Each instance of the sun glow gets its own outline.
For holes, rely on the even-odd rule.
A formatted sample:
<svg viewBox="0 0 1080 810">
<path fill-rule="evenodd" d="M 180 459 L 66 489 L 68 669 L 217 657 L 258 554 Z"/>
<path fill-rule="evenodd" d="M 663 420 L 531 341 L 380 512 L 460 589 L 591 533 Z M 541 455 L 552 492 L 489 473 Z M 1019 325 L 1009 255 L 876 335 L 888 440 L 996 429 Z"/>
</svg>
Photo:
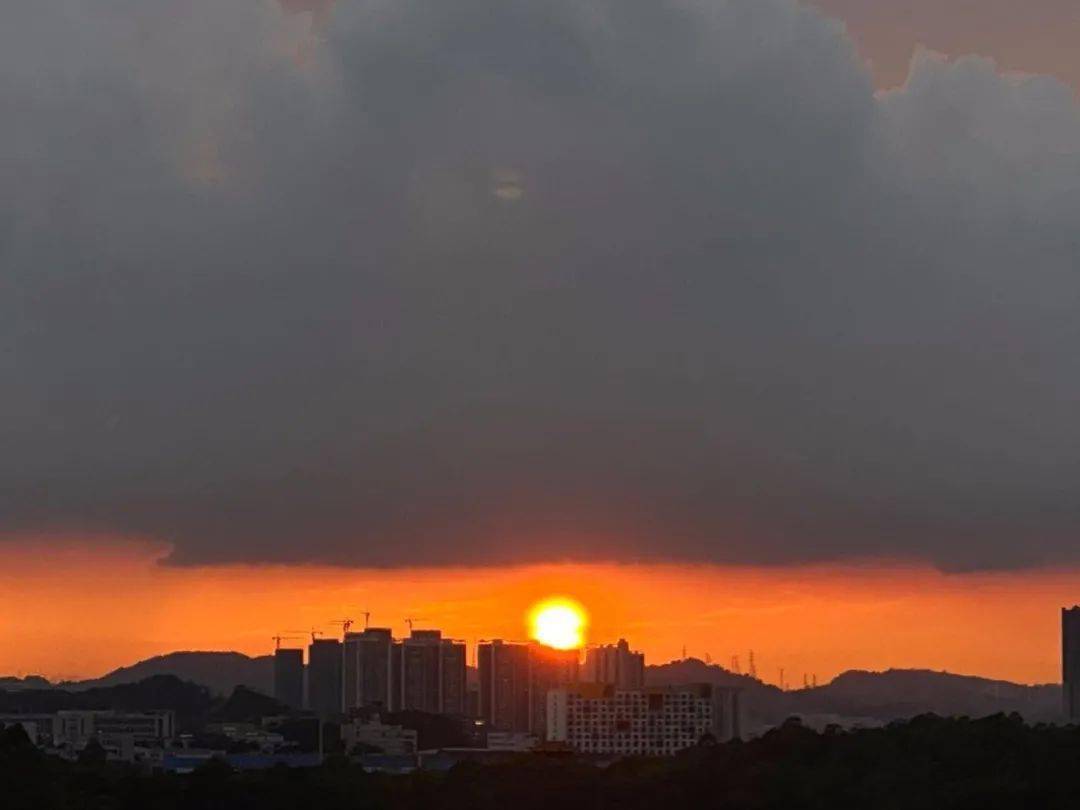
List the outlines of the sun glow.
<svg viewBox="0 0 1080 810">
<path fill-rule="evenodd" d="M 531 637 L 547 646 L 562 650 L 579 648 L 584 645 L 587 622 L 587 615 L 582 605 L 573 600 L 560 597 L 546 599 L 534 605 L 529 613 L 528 622 Z"/>
</svg>

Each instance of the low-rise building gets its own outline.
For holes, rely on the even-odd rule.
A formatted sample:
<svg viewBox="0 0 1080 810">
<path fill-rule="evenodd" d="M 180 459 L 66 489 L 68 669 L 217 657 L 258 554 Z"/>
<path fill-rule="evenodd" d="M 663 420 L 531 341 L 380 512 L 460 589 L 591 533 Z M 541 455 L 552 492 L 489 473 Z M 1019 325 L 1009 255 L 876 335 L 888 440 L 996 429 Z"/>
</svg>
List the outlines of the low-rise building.
<svg viewBox="0 0 1080 810">
<path fill-rule="evenodd" d="M 647 756 L 667 756 L 710 739 L 719 742 L 739 737 L 741 733 L 739 690 L 706 684 L 622 690 L 610 685 L 589 683 L 567 688 L 549 690 L 547 698 L 547 741 L 564 744 L 581 753 Z"/>
<path fill-rule="evenodd" d="M 367 721 L 356 719 L 341 726 L 341 737 L 346 751 L 351 753 L 357 748 L 363 749 L 358 753 L 381 753 L 389 755 L 414 755 L 418 749 L 418 731 L 411 729 L 407 729 L 402 726 L 382 723 L 377 714 L 373 719 Z"/>
<path fill-rule="evenodd" d="M 486 749 L 492 751 L 531 751 L 539 745 L 540 740 L 538 736 L 525 732 L 489 731 L 486 737 Z"/>
<path fill-rule="evenodd" d="M 73 750 L 80 750 L 94 737 L 106 748 L 124 745 L 125 749 L 135 746 L 159 746 L 175 737 L 175 720 L 173 711 L 131 712 L 96 710 L 61 710 L 53 714 L 0 714 L 0 722 L 5 725 L 19 723 L 26 729 L 33 727 L 35 732 L 32 738 L 38 744 Z"/>
<path fill-rule="evenodd" d="M 285 745 L 285 739 L 283 735 L 252 723 L 237 723 L 219 723 L 207 724 L 204 730 L 211 734 L 219 734 L 232 741 L 255 746 L 262 752 L 273 752 Z"/>
</svg>

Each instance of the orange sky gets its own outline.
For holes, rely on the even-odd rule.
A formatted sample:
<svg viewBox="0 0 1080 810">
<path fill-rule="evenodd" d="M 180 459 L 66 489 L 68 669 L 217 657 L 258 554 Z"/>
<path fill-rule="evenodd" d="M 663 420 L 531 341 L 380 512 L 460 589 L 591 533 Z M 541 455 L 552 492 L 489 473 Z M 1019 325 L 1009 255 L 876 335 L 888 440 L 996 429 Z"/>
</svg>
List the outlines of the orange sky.
<svg viewBox="0 0 1080 810">
<path fill-rule="evenodd" d="M 1080 90 L 1080 4 L 1073 0 L 806 0 L 830 16 L 844 21 L 862 56 L 869 64 L 879 87 L 894 87 L 903 83 L 914 47 L 921 46 L 953 56 L 976 54 L 993 58 L 1006 70 L 1053 75 Z"/>
<path fill-rule="evenodd" d="M 389 625 L 404 635 L 406 615 L 470 642 L 482 637 L 523 637 L 526 611 L 535 600 L 555 593 L 573 596 L 591 611 L 591 641 L 610 641 L 623 634 L 654 663 L 679 657 L 684 643 L 689 654 L 727 664 L 736 653 L 745 668 L 748 650 L 754 648 L 761 678 L 776 683 L 781 666 L 790 685 L 800 685 L 804 671 L 824 680 L 847 668 L 925 667 L 1032 682 L 1059 681 L 1059 607 L 1080 600 L 1080 571 L 947 576 L 926 568 L 899 566 L 752 568 L 558 564 L 507 569 L 372 571 L 311 567 L 238 567 L 166 568 L 155 562 L 164 551 L 140 544 L 84 545 L 42 541 L 31 546 L 0 545 L 0 673 L 42 673 L 54 678 L 94 676 L 144 657 L 177 649 L 233 649 L 254 655 L 271 651 L 274 633 L 315 627 L 333 633 L 327 622 L 371 609 L 373 625 Z"/>
<path fill-rule="evenodd" d="M 829 16 L 843 21 L 871 69 L 879 87 L 888 88 L 903 84 L 913 50 L 919 45 L 953 56 L 972 54 L 992 57 L 1006 70 L 1052 75 L 1080 89 L 1080 3 L 1071 0 L 804 0 Z M 336 0 L 278 0 L 285 11 L 292 14 L 310 11 L 317 20 L 326 21 Z"/>
</svg>

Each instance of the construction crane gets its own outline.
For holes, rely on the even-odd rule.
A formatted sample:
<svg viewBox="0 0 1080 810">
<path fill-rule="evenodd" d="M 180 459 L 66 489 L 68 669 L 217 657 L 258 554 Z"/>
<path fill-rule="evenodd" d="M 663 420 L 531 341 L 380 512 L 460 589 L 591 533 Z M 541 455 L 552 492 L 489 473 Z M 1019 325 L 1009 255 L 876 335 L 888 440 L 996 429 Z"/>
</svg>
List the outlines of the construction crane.
<svg viewBox="0 0 1080 810">
<path fill-rule="evenodd" d="M 301 636 L 290 634 L 279 634 L 271 637 L 275 642 L 275 651 L 281 649 L 281 641 L 286 640 L 292 640 L 303 637 Z"/>
<path fill-rule="evenodd" d="M 408 626 L 411 634 L 413 631 L 415 622 L 424 620 L 422 618 L 410 617 L 406 617 L 404 620 Z"/>
<path fill-rule="evenodd" d="M 738 655 L 733 655 L 731 658 L 731 671 L 736 674 L 741 674 L 740 660 Z"/>
<path fill-rule="evenodd" d="M 341 624 L 343 636 L 347 634 L 354 622 L 351 618 L 344 618 L 346 619 L 336 620 L 328 623 L 336 626 Z"/>
<path fill-rule="evenodd" d="M 314 644 L 317 636 L 323 636 L 323 631 L 317 631 L 311 628 L 310 633 L 312 644 Z"/>
</svg>

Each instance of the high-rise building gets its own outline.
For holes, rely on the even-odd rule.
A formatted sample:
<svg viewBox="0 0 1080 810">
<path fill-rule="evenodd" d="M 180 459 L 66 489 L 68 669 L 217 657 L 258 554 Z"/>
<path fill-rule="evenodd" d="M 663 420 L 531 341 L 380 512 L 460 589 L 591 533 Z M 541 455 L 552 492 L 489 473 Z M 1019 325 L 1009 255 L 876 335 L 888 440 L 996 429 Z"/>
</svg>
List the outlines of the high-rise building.
<svg viewBox="0 0 1080 810">
<path fill-rule="evenodd" d="M 393 708 L 443 714 L 464 715 L 464 691 L 466 672 L 465 646 L 463 642 L 443 638 L 439 630 L 413 630 L 410 637 L 394 644 L 394 699 Z"/>
<path fill-rule="evenodd" d="M 441 632 L 435 630 L 414 630 L 409 638 L 394 644 L 395 661 L 394 694 L 393 708 L 436 713 L 441 712 L 441 692 L 440 663 Z"/>
<path fill-rule="evenodd" d="M 614 685 L 621 689 L 638 689 L 644 687 L 645 662 L 643 653 L 631 651 L 628 642 L 621 638 L 616 645 L 606 645 L 588 648 L 581 677 L 584 682 Z"/>
<path fill-rule="evenodd" d="M 342 678 L 343 660 L 342 643 L 334 639 L 313 639 L 308 651 L 308 696 L 307 707 L 321 716 L 337 714 L 342 711 Z"/>
<path fill-rule="evenodd" d="M 709 738 L 719 742 L 741 737 L 741 713 L 739 689 L 703 684 L 643 689 L 621 690 L 609 684 L 589 683 L 548 691 L 546 740 L 566 744 L 578 751 L 588 753 L 657 756 L 669 756 Z"/>
<path fill-rule="evenodd" d="M 508 642 L 499 639 L 479 644 L 477 650 L 480 687 L 480 714 L 490 729 L 500 731 L 528 731 L 530 723 L 529 675 L 530 671 L 530 645 Z"/>
<path fill-rule="evenodd" d="M 392 664 L 394 643 L 390 628 L 368 628 L 359 633 L 346 633 L 343 647 L 343 707 L 345 711 L 355 708 L 379 708 L 390 711 L 394 705 Z"/>
<path fill-rule="evenodd" d="M 443 638 L 440 650 L 441 713 L 450 715 L 463 716 L 468 714 L 467 697 L 467 656 L 465 642 Z"/>
<path fill-rule="evenodd" d="M 557 650 L 534 643 L 517 643 L 495 640 L 478 645 L 478 662 L 480 686 L 480 711 L 489 728 L 496 731 L 529 732 L 543 737 L 547 720 L 546 697 L 549 690 L 575 683 L 579 680 L 579 650 Z"/>
<path fill-rule="evenodd" d="M 303 689 L 304 673 L 303 650 L 278 648 L 275 652 L 274 659 L 274 698 L 294 709 L 300 709 L 303 705 Z"/>
<path fill-rule="evenodd" d="M 1075 606 L 1070 609 L 1062 608 L 1062 645 L 1064 710 L 1066 718 L 1073 722 L 1080 722 L 1080 606 Z"/>
<path fill-rule="evenodd" d="M 530 645 L 530 670 L 529 685 L 530 715 L 528 731 L 540 738 L 545 739 L 547 720 L 547 696 L 549 691 L 580 682 L 580 651 L 576 649 L 560 650 L 534 643 Z"/>
</svg>

